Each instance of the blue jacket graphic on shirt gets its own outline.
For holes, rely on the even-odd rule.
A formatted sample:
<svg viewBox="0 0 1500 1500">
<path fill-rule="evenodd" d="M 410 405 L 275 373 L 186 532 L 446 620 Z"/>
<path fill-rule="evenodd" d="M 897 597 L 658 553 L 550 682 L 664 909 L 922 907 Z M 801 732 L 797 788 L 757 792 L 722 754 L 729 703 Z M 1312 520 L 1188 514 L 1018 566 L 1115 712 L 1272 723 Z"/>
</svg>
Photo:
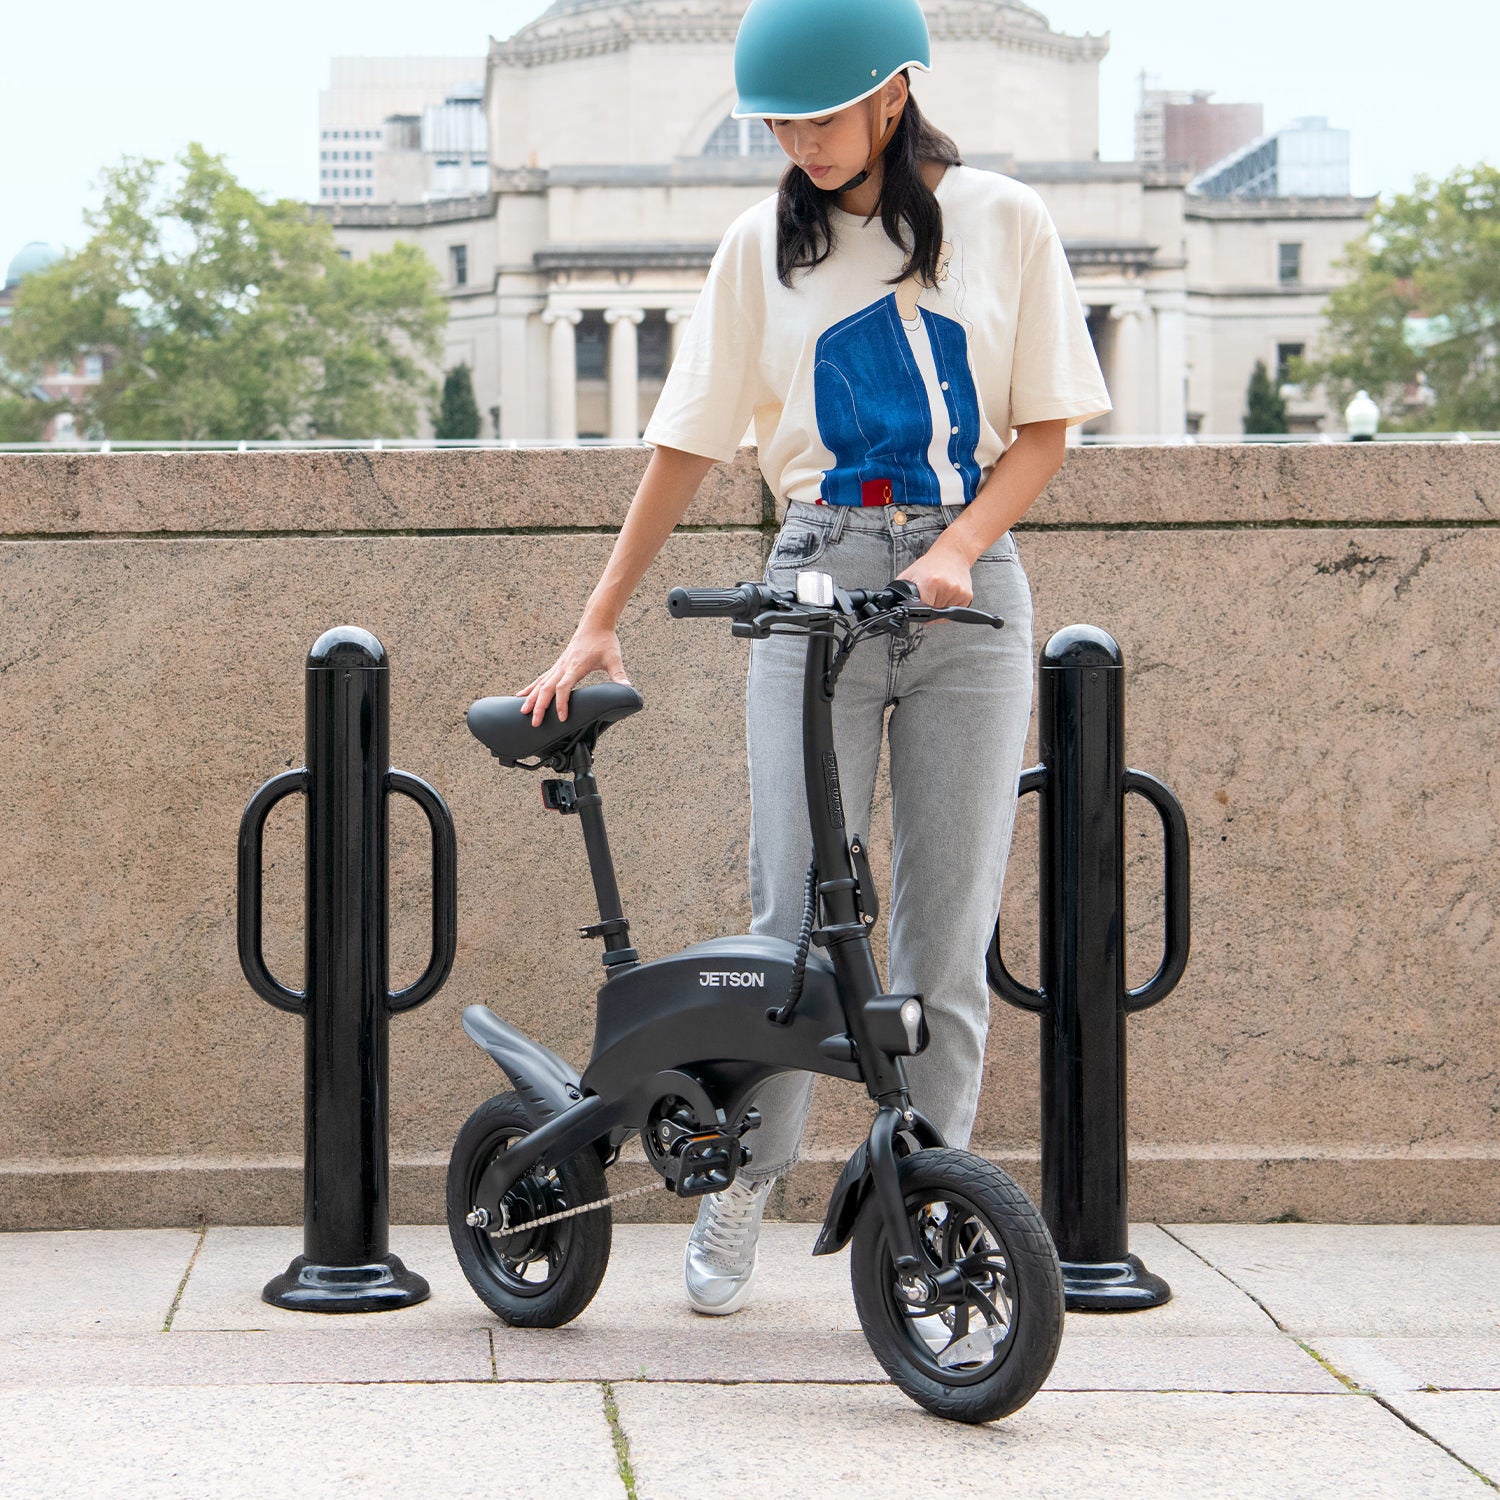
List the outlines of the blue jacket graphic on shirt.
<svg viewBox="0 0 1500 1500">
<path fill-rule="evenodd" d="M 834 325 L 821 336 L 815 350 L 814 390 L 819 437 L 834 456 L 834 465 L 825 472 L 820 496 L 828 504 L 859 505 L 865 502 L 866 484 L 890 485 L 890 501 L 905 505 L 940 504 L 940 482 L 928 458 L 933 436 L 931 405 L 893 294 Z M 948 457 L 962 478 L 965 504 L 975 496 L 981 475 L 974 453 L 979 439 L 979 403 L 968 360 L 966 331 L 959 322 L 919 307 L 949 415 Z"/>
</svg>

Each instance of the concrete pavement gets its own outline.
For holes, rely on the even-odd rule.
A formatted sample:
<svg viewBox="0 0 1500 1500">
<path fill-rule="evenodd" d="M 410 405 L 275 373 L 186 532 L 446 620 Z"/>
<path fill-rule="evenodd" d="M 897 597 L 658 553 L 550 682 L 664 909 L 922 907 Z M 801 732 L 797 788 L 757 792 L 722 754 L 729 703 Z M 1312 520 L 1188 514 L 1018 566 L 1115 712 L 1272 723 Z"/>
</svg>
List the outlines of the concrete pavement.
<svg viewBox="0 0 1500 1500">
<path fill-rule="evenodd" d="M 298 1229 L 230 1228 L 0 1234 L 0 1496 L 14 1500 L 87 1492 L 93 1500 L 445 1496 L 475 1490 L 513 1500 L 559 1494 L 639 1500 L 782 1500 L 870 1491 L 906 1496 L 1149 1497 L 1483 1497 L 1500 1482 L 1500 1226 L 1137 1225 L 1131 1247 L 1176 1293 L 1166 1308 L 1129 1315 L 1071 1315 L 1054 1375 L 1029 1406 L 1004 1422 L 972 1430 L 930 1419 L 885 1381 L 857 1329 L 845 1258 L 810 1259 L 815 1225 L 774 1223 L 764 1228 L 762 1274 L 752 1303 L 733 1319 L 702 1320 L 685 1309 L 680 1288 L 681 1225 L 617 1225 L 611 1268 L 596 1302 L 568 1329 L 527 1333 L 497 1325 L 462 1280 L 441 1226 L 397 1227 L 391 1248 L 433 1285 L 429 1302 L 395 1313 L 330 1317 L 282 1312 L 259 1301 L 259 1288 L 301 1248 Z"/>
</svg>

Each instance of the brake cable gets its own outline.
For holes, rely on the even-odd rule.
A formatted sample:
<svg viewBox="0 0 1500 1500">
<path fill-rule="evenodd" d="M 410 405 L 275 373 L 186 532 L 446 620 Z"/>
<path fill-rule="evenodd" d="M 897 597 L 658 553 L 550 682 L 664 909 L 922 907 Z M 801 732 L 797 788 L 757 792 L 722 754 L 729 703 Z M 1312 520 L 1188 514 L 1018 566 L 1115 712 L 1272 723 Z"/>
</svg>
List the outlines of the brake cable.
<svg viewBox="0 0 1500 1500">
<path fill-rule="evenodd" d="M 773 1024 L 784 1025 L 790 1024 L 791 1018 L 803 992 L 806 966 L 816 919 L 818 875 L 815 860 L 809 862 L 804 891 L 804 908 L 792 973 L 787 998 L 779 1008 L 768 1012 L 768 1018 Z"/>
</svg>

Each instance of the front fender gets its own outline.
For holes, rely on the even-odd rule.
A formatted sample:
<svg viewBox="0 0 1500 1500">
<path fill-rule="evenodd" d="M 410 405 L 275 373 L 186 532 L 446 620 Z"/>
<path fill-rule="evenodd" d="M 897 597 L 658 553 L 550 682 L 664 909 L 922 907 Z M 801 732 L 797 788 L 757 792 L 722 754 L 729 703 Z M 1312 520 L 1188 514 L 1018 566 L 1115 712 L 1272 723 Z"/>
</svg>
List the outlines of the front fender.
<svg viewBox="0 0 1500 1500">
<path fill-rule="evenodd" d="M 849 1242 L 861 1206 L 870 1186 L 867 1144 L 862 1143 L 848 1160 L 832 1192 L 824 1223 L 811 1253 L 815 1256 L 836 1254 Z"/>
<path fill-rule="evenodd" d="M 823 1225 L 812 1252 L 814 1256 L 835 1254 L 848 1244 L 861 1208 L 873 1185 L 867 1141 L 861 1144 L 847 1162 L 833 1189 Z M 940 1132 L 920 1112 L 912 1111 L 912 1118 L 903 1131 L 914 1143 L 908 1149 L 921 1149 L 945 1145 Z M 898 1154 L 903 1155 L 908 1153 L 900 1149 L 901 1137 L 898 1137 Z"/>
<path fill-rule="evenodd" d="M 556 1053 L 503 1021 L 484 1005 L 472 1005 L 463 1010 L 462 1028 L 505 1072 L 523 1103 L 533 1126 L 538 1128 L 576 1104 L 582 1095 L 578 1073 Z"/>
</svg>

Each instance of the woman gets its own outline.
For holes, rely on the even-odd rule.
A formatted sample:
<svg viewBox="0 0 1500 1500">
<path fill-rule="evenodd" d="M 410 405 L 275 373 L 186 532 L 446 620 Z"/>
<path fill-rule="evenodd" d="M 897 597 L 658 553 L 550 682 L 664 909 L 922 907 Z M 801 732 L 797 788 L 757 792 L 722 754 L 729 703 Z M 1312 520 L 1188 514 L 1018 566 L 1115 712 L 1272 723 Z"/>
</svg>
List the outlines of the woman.
<svg viewBox="0 0 1500 1500">
<path fill-rule="evenodd" d="M 787 510 L 766 571 L 769 583 L 790 587 L 798 569 L 816 566 L 845 588 L 876 588 L 899 576 L 930 605 L 974 605 L 1006 620 L 999 632 L 931 625 L 852 656 L 834 704 L 836 745 L 851 832 L 868 829 L 879 748 L 887 717 L 894 831 L 889 988 L 924 995 L 932 1042 L 907 1068 L 913 1100 L 955 1146 L 967 1144 L 977 1103 L 988 1017 L 984 954 L 1000 900 L 1031 700 L 1031 599 L 1010 531 L 1062 464 L 1066 427 L 1110 409 L 1058 234 L 1036 194 L 1008 178 L 963 167 L 954 144 L 924 121 L 909 91 L 909 70 L 930 68 L 927 27 L 917 0 L 752 0 L 736 41 L 737 116 L 762 118 L 791 162 L 778 193 L 742 215 L 728 230 L 646 433 L 655 450 L 603 574 L 563 655 L 523 691 L 535 723 L 553 701 L 564 718 L 571 688 L 595 669 L 626 681 L 615 625 L 625 604 L 715 461 L 729 460 L 752 419 L 764 478 Z M 810 840 L 801 787 L 802 642 L 775 636 L 752 645 L 747 716 L 752 809 L 750 859 L 753 931 L 796 940 Z M 758 1225 L 773 1184 L 794 1160 L 812 1093 L 810 1075 L 785 1074 L 765 1088 L 751 1162 L 726 1192 L 703 1199 L 684 1262 L 689 1302 L 700 1313 L 727 1314 L 742 1306 L 755 1272 Z"/>
</svg>

